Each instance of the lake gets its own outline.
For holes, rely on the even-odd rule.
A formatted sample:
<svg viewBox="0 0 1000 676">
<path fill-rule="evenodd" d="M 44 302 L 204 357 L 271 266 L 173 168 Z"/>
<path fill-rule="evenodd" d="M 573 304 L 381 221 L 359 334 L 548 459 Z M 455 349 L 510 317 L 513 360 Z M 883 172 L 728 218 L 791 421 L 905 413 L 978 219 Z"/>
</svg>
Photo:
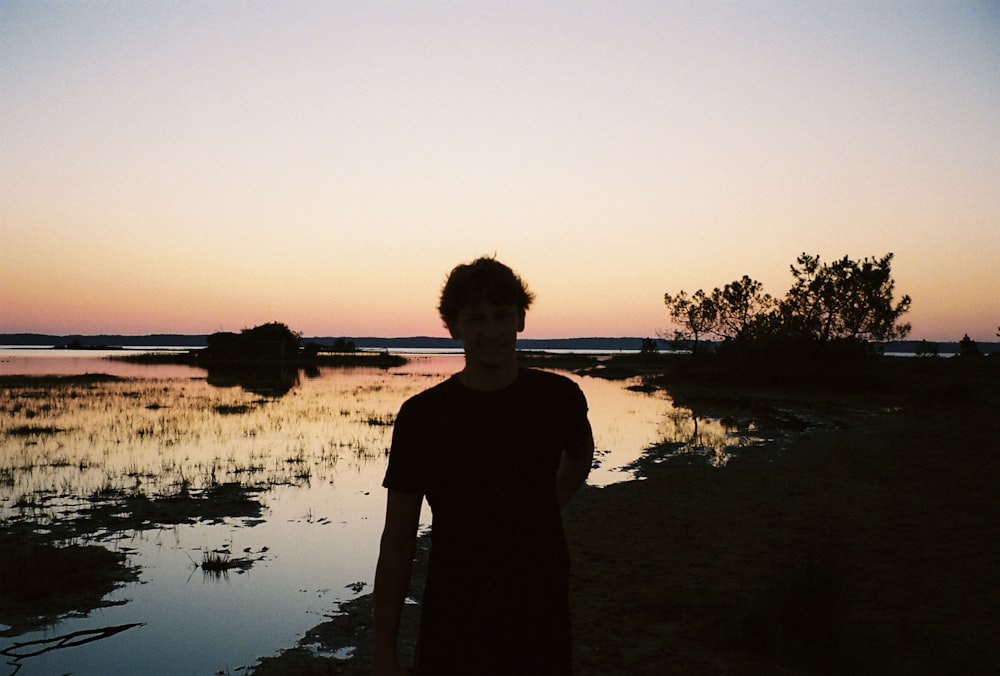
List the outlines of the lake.
<svg viewBox="0 0 1000 676">
<path fill-rule="evenodd" d="M 293 646 L 306 630 L 338 611 L 338 604 L 371 591 L 384 507 L 383 478 L 396 410 L 405 399 L 461 369 L 460 354 L 410 355 L 409 364 L 394 368 L 322 368 L 286 374 L 279 390 L 234 378 L 209 378 L 204 369 L 175 365 L 140 365 L 105 359 L 109 352 L 1 349 L 0 376 L 110 374 L 120 379 L 87 378 L 55 384 L 48 381 L 2 388 L 0 434 L 0 518 L 5 529 L 26 523 L 76 543 L 97 543 L 124 556 L 140 575 L 105 598 L 108 605 L 80 616 L 66 615 L 43 629 L 22 632 L 0 620 L 0 648 L 13 655 L 39 654 L 5 661 L 20 676 L 71 672 L 76 675 L 118 673 L 209 674 L 242 672 L 262 657 Z M 714 464 L 724 464 L 731 447 L 757 443 L 750 430 L 694 417 L 663 394 L 632 391 L 629 383 L 567 374 L 587 395 L 598 455 L 589 483 L 600 486 L 635 478 L 628 468 L 654 444 L 669 444 L 679 453 L 698 453 Z M 240 507 L 179 516 L 159 506 L 208 502 L 220 487 L 239 491 Z M 128 629 L 85 644 L 54 649 L 56 637 L 129 625 Z M 11 649 L 13 644 L 35 642 L 47 650 Z M 212 562 L 241 563 L 224 570 L 211 570 Z M 137 506 L 157 507 L 139 515 Z"/>
</svg>

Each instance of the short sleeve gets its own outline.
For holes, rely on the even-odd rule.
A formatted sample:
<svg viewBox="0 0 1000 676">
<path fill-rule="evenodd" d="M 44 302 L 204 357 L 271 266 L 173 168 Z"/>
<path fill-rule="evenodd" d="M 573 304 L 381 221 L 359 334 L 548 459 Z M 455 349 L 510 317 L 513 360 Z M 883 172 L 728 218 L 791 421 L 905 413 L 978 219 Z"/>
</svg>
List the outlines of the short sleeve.
<svg viewBox="0 0 1000 676">
<path fill-rule="evenodd" d="M 382 485 L 386 488 L 407 492 L 425 492 L 421 468 L 422 449 L 426 445 L 419 421 L 420 417 L 412 402 L 408 401 L 403 404 L 396 418 L 394 426 L 387 470 Z"/>
<path fill-rule="evenodd" d="M 592 431 L 588 417 L 588 405 L 584 394 L 577 384 L 567 380 L 568 385 L 565 397 L 565 424 L 564 441 L 566 448 L 573 449 L 579 448 L 592 437 Z"/>
</svg>

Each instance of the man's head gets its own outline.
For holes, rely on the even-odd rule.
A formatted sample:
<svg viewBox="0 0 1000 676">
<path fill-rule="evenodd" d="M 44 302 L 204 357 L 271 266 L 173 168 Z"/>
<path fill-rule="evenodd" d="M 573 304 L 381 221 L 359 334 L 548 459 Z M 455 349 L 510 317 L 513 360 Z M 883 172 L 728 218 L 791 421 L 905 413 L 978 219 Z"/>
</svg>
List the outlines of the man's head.
<svg viewBox="0 0 1000 676">
<path fill-rule="evenodd" d="M 514 305 L 523 318 L 534 297 L 520 277 L 510 268 L 494 258 L 482 257 L 470 263 L 458 265 L 450 273 L 442 291 L 438 308 L 440 315 L 446 326 L 450 328 L 454 326 L 462 309 L 477 306 L 485 301 L 493 305 Z"/>
</svg>

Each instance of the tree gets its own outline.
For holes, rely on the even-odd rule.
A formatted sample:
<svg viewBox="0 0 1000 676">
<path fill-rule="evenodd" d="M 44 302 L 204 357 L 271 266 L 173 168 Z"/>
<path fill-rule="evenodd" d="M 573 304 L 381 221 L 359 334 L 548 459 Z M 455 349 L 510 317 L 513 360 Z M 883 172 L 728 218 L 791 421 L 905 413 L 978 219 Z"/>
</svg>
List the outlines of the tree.
<svg viewBox="0 0 1000 676">
<path fill-rule="evenodd" d="M 690 297 L 683 290 L 674 295 L 668 293 L 664 294 L 664 302 L 671 318 L 683 328 L 675 331 L 675 340 L 693 340 L 692 352 L 697 352 L 700 338 L 714 327 L 716 318 L 716 311 L 712 299 L 707 296 L 703 290 L 699 289 Z"/>
<path fill-rule="evenodd" d="M 822 263 L 819 256 L 802 253 L 791 267 L 795 282 L 780 302 L 763 291 L 762 285 L 746 275 L 708 294 L 700 290 L 690 296 L 683 290 L 674 295 L 668 293 L 663 296 L 671 319 L 682 328 L 674 332 L 677 340 L 692 340 L 695 352 L 706 332 L 724 339 L 723 347 L 748 347 L 758 354 L 795 349 L 810 353 L 814 348 L 835 342 L 863 347 L 867 342 L 903 339 L 912 327 L 899 321 L 912 302 L 906 294 L 897 302 L 894 298 L 895 284 L 891 274 L 892 252 L 882 257 L 855 261 L 846 256 L 830 264 Z"/>
<path fill-rule="evenodd" d="M 980 357 L 982 354 L 978 347 L 978 343 L 967 334 L 966 333 L 959 342 L 959 356 L 964 357 Z"/>
<path fill-rule="evenodd" d="M 356 345 L 353 341 L 342 338 L 337 338 L 334 342 L 332 349 L 333 352 L 342 353 L 352 353 L 357 350 Z"/>
<path fill-rule="evenodd" d="M 207 337 L 207 347 L 202 354 L 203 359 L 214 361 L 265 360 L 285 360 L 298 358 L 301 335 L 290 330 L 284 323 L 271 322 L 251 328 L 245 328 L 238 334 L 230 332 L 217 332 Z"/>
<path fill-rule="evenodd" d="M 939 347 L 937 343 L 928 341 L 923 338 L 918 345 L 915 351 L 916 356 L 921 357 L 937 357 L 939 354 Z"/>
<path fill-rule="evenodd" d="M 819 257 L 803 253 L 790 268 L 796 281 L 780 304 L 781 326 L 783 331 L 826 343 L 835 340 L 884 341 L 904 338 L 910 331 L 910 324 L 901 324 L 897 321 L 909 308 L 911 300 L 906 294 L 894 305 L 894 282 L 891 275 L 892 252 L 878 259 L 866 258 L 859 262 L 845 257 L 831 264 L 821 264 Z"/>
<path fill-rule="evenodd" d="M 301 338 L 301 334 L 292 331 L 286 324 L 278 322 L 270 322 L 248 329 L 244 329 L 241 333 L 245 338 L 246 342 L 251 346 L 255 355 L 266 358 L 293 359 L 297 357 Z"/>
<path fill-rule="evenodd" d="M 745 275 L 740 279 L 725 285 L 722 289 L 715 288 L 710 296 L 715 313 L 715 318 L 711 331 L 721 338 L 740 340 L 751 338 L 761 317 L 766 315 L 774 309 L 776 301 L 768 294 L 764 293 L 761 283 Z"/>
</svg>

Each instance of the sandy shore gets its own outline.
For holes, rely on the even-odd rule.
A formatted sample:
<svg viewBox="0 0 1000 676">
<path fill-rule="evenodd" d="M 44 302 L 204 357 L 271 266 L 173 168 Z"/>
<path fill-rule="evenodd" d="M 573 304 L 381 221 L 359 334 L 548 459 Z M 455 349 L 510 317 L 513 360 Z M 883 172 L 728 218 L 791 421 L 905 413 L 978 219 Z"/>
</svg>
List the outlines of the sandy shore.
<svg viewBox="0 0 1000 676">
<path fill-rule="evenodd" d="M 582 491 L 566 511 L 566 526 L 573 557 L 572 594 L 577 674 L 587 676 L 616 674 L 897 673 L 1000 673 L 1000 649 L 996 640 L 1000 595 L 995 579 L 1000 550 L 994 531 L 1000 520 L 1000 436 L 998 360 L 990 368 L 968 379 L 939 372 L 900 380 L 890 391 L 807 395 L 714 388 L 709 390 L 678 389 L 678 396 L 691 406 L 720 415 L 755 417 L 778 410 L 802 424 L 786 441 L 750 449 L 721 469 L 682 459 L 646 466 L 647 479 Z M 361 597 L 340 616 L 312 630 L 302 643 L 329 649 L 357 645 L 354 659 L 321 658 L 299 649 L 264 661 L 253 673 L 367 673 L 371 597 Z M 413 639 L 416 606 L 409 607 L 408 639 Z"/>
</svg>

